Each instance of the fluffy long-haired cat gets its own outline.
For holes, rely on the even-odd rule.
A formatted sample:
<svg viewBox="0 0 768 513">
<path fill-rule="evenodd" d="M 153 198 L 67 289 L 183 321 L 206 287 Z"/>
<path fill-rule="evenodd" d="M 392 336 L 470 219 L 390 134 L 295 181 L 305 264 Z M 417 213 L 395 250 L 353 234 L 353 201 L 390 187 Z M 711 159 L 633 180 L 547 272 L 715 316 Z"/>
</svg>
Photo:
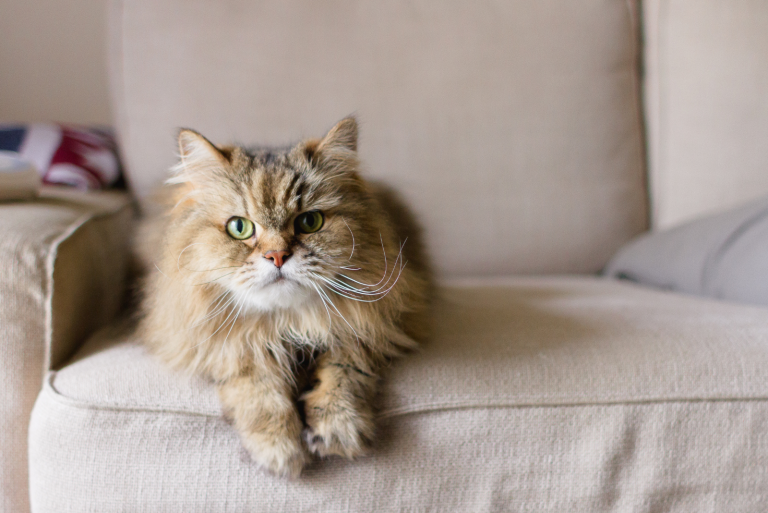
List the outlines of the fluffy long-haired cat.
<svg viewBox="0 0 768 513">
<path fill-rule="evenodd" d="M 381 366 L 426 335 L 429 286 L 427 266 L 419 247 L 400 232 L 404 215 L 390 209 L 387 196 L 360 177 L 357 150 L 357 122 L 347 117 L 320 139 L 306 140 L 284 151 L 250 150 L 237 146 L 217 147 L 195 131 L 182 130 L 179 135 L 180 161 L 164 188 L 169 207 L 142 228 L 143 253 L 151 262 L 143 288 L 140 333 L 152 351 L 171 366 L 213 379 L 225 412 L 241 436 L 242 443 L 256 462 L 276 474 L 298 476 L 312 454 L 353 458 L 364 453 L 374 435 L 373 399 Z M 311 361 L 309 386 L 299 380 L 305 361 Z"/>
</svg>

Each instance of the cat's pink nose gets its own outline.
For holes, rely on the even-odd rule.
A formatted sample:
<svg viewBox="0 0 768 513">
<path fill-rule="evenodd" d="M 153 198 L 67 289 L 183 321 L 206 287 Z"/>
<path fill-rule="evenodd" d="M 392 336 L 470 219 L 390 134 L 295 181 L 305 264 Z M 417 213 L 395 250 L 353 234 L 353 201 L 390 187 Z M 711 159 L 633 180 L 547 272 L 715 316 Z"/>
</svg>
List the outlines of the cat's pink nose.
<svg viewBox="0 0 768 513">
<path fill-rule="evenodd" d="M 272 261 L 277 268 L 281 268 L 285 262 L 291 254 L 290 252 L 286 251 L 267 251 L 263 256 L 267 259 Z"/>
</svg>

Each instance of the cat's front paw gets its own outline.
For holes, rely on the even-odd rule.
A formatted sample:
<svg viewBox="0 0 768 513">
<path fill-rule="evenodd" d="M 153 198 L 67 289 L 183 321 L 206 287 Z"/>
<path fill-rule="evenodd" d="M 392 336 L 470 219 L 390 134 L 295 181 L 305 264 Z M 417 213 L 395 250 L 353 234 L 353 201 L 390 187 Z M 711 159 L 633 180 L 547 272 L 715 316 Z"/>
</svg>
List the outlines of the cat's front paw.
<svg viewBox="0 0 768 513">
<path fill-rule="evenodd" d="M 372 414 L 368 408 L 355 408 L 350 405 L 328 404 L 321 395 L 314 392 L 308 393 L 305 397 L 307 427 L 304 431 L 303 435 L 309 451 L 321 457 L 336 455 L 351 459 L 367 454 L 373 435 L 374 427 Z"/>
<path fill-rule="evenodd" d="M 299 477 L 304 467 L 309 462 L 309 456 L 300 441 L 276 440 L 269 440 L 265 437 L 252 435 L 243 440 L 243 444 L 253 460 L 268 471 L 278 476 L 295 478 Z"/>
<path fill-rule="evenodd" d="M 252 460 L 273 474 L 283 477 L 289 477 L 294 478 L 299 477 L 304 467 L 309 462 L 310 457 L 299 436 L 301 427 L 291 425 L 292 429 L 282 430 L 276 432 L 267 430 L 241 433 L 243 447 L 248 451 Z"/>
</svg>

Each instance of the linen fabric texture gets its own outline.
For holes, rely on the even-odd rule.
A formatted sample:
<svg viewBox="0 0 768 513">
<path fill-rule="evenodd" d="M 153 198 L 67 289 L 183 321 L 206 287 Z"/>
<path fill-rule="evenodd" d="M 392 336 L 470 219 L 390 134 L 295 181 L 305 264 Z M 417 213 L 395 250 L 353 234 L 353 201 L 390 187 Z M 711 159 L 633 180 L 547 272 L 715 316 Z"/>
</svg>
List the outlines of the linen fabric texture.
<svg viewBox="0 0 768 513">
<path fill-rule="evenodd" d="M 224 420 L 212 385 L 199 379 L 182 378 L 159 365 L 130 334 L 108 329 L 92 339 L 66 368 L 51 373 L 34 409 L 30 430 L 31 488 L 34 512 L 97 511 L 570 511 L 665 511 L 674 512 L 759 511 L 768 500 L 768 384 L 763 378 L 768 361 L 766 310 L 653 290 L 602 278 L 543 278 L 468 280 L 442 288 L 436 309 L 437 331 L 434 341 L 387 370 L 379 403 L 379 437 L 372 456 L 352 462 L 336 459 L 315 462 L 298 481 L 278 478 L 261 471 L 242 450 L 234 429 Z"/>
<path fill-rule="evenodd" d="M 112 2 L 112 91 L 129 182 L 142 199 L 166 177 L 166 171 L 175 161 L 173 137 L 179 125 L 194 128 L 213 141 L 284 146 L 303 137 L 319 137 L 344 116 L 355 113 L 361 124 L 360 152 L 367 177 L 382 180 L 400 193 L 423 227 L 440 276 L 598 271 L 624 242 L 646 229 L 646 195 L 638 76 L 639 44 L 637 2 L 621 0 L 473 2 L 413 2 L 405 0 L 340 4 L 295 0 L 276 3 L 234 1 L 213 3 L 202 0 L 128 0 Z"/>
<path fill-rule="evenodd" d="M 0 512 L 21 512 L 29 510 L 27 455 L 27 436 L 30 413 L 46 370 L 63 362 L 91 333 L 111 320 L 122 304 L 126 281 L 128 241 L 134 211 L 126 193 L 97 193 L 86 195 L 76 192 L 45 189 L 35 201 L 0 203 L 0 498 Z"/>
</svg>

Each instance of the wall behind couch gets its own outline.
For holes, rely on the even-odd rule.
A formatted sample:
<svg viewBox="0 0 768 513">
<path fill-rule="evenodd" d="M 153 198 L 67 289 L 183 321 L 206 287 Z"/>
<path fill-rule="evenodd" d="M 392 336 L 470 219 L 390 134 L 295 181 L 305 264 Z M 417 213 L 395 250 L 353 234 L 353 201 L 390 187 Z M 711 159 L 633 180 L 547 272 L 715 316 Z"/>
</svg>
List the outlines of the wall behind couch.
<svg viewBox="0 0 768 513">
<path fill-rule="evenodd" d="M 111 124 L 112 120 L 108 98 L 106 32 L 107 0 L 0 0 L 2 11 L 0 18 L 0 122 L 22 122 L 51 120 L 65 122 Z"/>
</svg>

